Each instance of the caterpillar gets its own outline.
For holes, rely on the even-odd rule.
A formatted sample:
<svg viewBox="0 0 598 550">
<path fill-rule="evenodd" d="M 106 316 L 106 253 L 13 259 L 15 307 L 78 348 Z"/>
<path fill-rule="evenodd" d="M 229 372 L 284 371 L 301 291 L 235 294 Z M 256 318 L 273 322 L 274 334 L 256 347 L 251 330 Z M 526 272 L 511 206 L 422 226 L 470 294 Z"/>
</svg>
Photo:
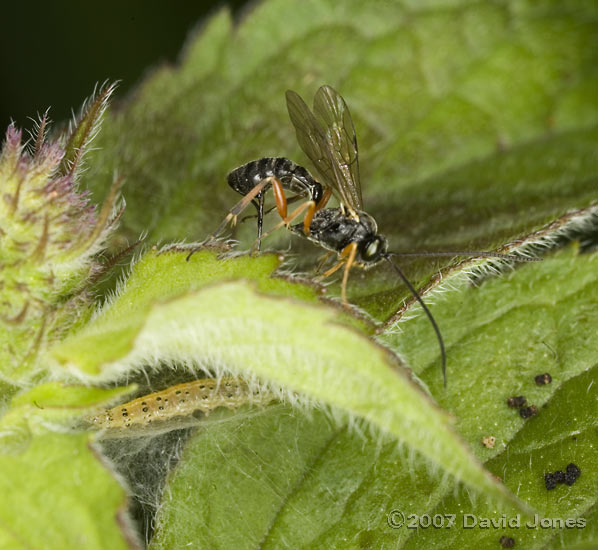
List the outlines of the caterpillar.
<svg viewBox="0 0 598 550">
<path fill-rule="evenodd" d="M 237 408 L 245 404 L 266 405 L 277 398 L 269 391 L 258 388 L 251 390 L 245 381 L 237 378 L 223 378 L 219 380 L 211 378 L 206 378 L 176 385 L 158 392 L 146 395 L 104 411 L 90 419 L 91 424 L 101 429 L 126 428 L 137 426 L 147 425 L 155 421 L 169 420 L 176 417 L 189 415 L 198 410 L 206 414 L 219 407 L 225 407 L 231 409 Z"/>
</svg>

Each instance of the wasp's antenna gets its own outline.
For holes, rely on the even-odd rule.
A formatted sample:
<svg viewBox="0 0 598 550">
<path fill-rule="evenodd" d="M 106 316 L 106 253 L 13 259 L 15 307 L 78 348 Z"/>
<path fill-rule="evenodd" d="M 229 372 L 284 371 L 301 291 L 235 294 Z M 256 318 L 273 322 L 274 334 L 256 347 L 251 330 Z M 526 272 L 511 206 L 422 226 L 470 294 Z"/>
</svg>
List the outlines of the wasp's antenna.
<svg viewBox="0 0 598 550">
<path fill-rule="evenodd" d="M 404 253 L 390 253 L 389 256 L 402 257 L 424 257 L 447 256 L 461 256 L 484 257 L 495 257 L 513 261 L 524 262 L 529 262 L 542 261 L 542 258 L 528 257 L 505 254 L 496 252 L 476 251 L 459 251 L 437 252 L 427 252 Z"/>
<path fill-rule="evenodd" d="M 441 353 L 442 368 L 444 387 L 446 388 L 447 384 L 446 365 L 446 354 L 443 340 L 438 326 L 430 311 L 416 290 L 399 267 L 391 260 L 391 256 L 396 256 L 401 254 L 389 253 L 383 257 L 392 267 L 400 277 L 416 300 L 419 302 L 431 323 L 436 334 Z"/>
</svg>

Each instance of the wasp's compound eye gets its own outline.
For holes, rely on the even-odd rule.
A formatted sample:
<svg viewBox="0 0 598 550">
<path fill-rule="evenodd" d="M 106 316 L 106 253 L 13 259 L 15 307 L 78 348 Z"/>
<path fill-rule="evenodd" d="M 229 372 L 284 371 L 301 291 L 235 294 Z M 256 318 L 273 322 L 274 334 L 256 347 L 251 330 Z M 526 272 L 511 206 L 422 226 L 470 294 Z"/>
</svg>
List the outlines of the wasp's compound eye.
<svg viewBox="0 0 598 550">
<path fill-rule="evenodd" d="M 365 250 L 364 259 L 369 260 L 376 258 L 378 256 L 380 249 L 380 241 L 377 239 L 373 239 L 368 245 Z"/>
<path fill-rule="evenodd" d="M 368 242 L 362 250 L 361 257 L 365 262 L 376 262 L 386 253 L 387 249 L 387 243 L 386 239 L 382 236 L 376 235 Z"/>
</svg>

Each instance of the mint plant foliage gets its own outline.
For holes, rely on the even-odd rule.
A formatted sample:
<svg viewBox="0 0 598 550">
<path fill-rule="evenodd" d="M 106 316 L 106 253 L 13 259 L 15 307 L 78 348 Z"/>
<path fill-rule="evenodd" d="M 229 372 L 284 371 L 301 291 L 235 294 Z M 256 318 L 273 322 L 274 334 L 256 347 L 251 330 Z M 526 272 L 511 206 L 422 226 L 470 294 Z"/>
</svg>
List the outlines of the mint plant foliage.
<svg viewBox="0 0 598 550">
<path fill-rule="evenodd" d="M 499 548 L 502 536 L 530 549 L 592 548 L 597 545 L 597 303 L 595 238 L 598 204 L 597 9 L 589 3 L 536 1 L 381 3 L 265 0 L 235 24 L 226 10 L 215 13 L 188 43 L 178 65 L 154 70 L 132 96 L 110 104 L 116 85 L 102 85 L 61 134 L 43 116 L 29 137 L 14 126 L 7 128 L 0 156 L 0 392 L 0 468 L 3 472 L 0 532 L 2 548 L 334 548 Z M 205 239 L 239 198 L 224 182 L 228 171 L 262 156 L 286 156 L 312 169 L 299 149 L 285 109 L 284 90 L 293 88 L 309 101 L 321 84 L 333 85 L 347 100 L 357 130 L 365 205 L 396 252 L 490 250 L 542 257 L 542 261 L 511 266 L 494 260 L 457 257 L 403 258 L 399 263 L 434 313 L 448 350 L 448 387 L 443 387 L 438 344 L 426 316 L 387 266 L 352 271 L 348 289 L 352 308 L 342 308 L 338 280 L 325 286 L 314 281 L 313 270 L 321 251 L 281 229 L 264 243 L 265 253 L 247 254 L 255 236 L 254 219 L 230 229 L 238 244 L 206 246 L 187 261 L 188 244 Z M 249 406 L 148 425 L 135 432 L 94 431 L 92 415 L 135 397 L 197 378 L 233 375 L 276 393 L 277 402 L 262 408 Z M 509 525 L 464 529 L 464 518 L 502 518 L 544 522 L 549 528 Z M 547 490 L 543 476 L 571 463 L 582 471 L 576 482 Z M 397 525 L 398 513 L 436 519 L 440 527 Z M 537 413 L 526 419 L 506 401 L 521 394 Z M 549 372 L 553 382 L 540 387 L 534 378 Z"/>
</svg>

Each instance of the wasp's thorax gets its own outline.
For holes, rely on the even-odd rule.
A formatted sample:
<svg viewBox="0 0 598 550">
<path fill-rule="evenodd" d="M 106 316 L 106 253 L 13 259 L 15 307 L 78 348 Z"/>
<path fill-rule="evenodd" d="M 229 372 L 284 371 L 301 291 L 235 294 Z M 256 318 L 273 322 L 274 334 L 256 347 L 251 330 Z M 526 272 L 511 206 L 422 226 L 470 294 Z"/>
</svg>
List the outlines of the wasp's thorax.
<svg viewBox="0 0 598 550">
<path fill-rule="evenodd" d="M 326 208 L 315 213 L 310 226 L 310 233 L 306 238 L 329 250 L 340 253 L 350 244 L 354 242 L 358 244 L 356 262 L 364 267 L 371 267 L 380 261 L 387 254 L 388 244 L 386 238 L 377 234 L 377 225 L 373 217 L 365 212 L 357 211 L 359 221 L 352 217 L 342 208 Z M 306 236 L 304 231 L 303 224 L 298 224 L 291 227 L 292 231 L 302 236 Z"/>
</svg>

